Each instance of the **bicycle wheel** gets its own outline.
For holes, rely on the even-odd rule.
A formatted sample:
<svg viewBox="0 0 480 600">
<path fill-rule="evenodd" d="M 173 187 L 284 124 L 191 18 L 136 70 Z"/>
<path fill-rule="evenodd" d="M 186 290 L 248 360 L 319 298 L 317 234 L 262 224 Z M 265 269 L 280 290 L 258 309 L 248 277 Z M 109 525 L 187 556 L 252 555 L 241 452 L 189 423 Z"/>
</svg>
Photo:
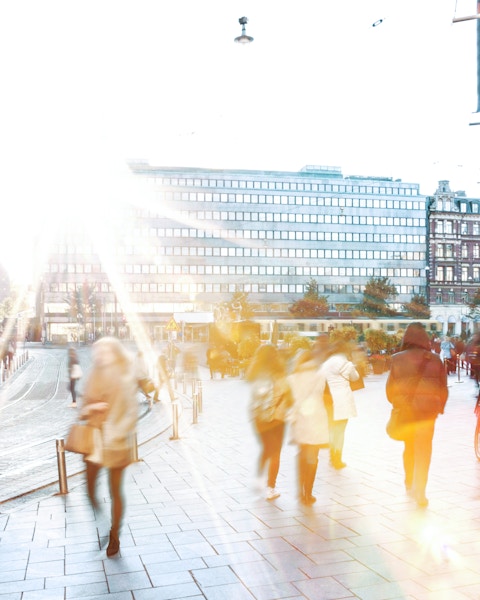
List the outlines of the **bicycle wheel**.
<svg viewBox="0 0 480 600">
<path fill-rule="evenodd" d="M 476 426 L 475 430 L 474 439 L 474 446 L 476 458 L 480 461 L 480 418 L 477 418 Z"/>
</svg>

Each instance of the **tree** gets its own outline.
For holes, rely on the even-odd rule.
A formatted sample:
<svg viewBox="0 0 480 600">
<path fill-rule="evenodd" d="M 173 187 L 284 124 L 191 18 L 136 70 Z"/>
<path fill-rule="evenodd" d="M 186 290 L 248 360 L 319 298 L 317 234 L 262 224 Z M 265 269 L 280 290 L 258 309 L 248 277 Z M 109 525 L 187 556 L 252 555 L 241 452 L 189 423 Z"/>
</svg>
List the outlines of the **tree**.
<svg viewBox="0 0 480 600">
<path fill-rule="evenodd" d="M 395 285 L 391 284 L 388 277 L 380 277 L 376 278 L 372 277 L 366 284 L 363 295 L 363 301 L 361 305 L 362 311 L 368 315 L 373 317 L 386 316 L 392 316 L 398 313 L 389 307 L 387 302 L 394 299 L 398 294 Z"/>
<path fill-rule="evenodd" d="M 371 354 L 380 354 L 384 351 L 386 351 L 389 344 L 389 336 L 384 330 L 380 329 L 376 329 L 368 328 L 365 332 L 365 340 L 368 348 Z"/>
<path fill-rule="evenodd" d="M 405 310 L 408 315 L 414 318 L 426 319 L 430 318 L 430 309 L 427 303 L 426 298 L 422 295 L 413 295 L 410 302 L 403 305 L 403 309 Z"/>
<path fill-rule="evenodd" d="M 346 326 L 338 328 L 332 329 L 329 334 L 329 339 L 332 343 L 338 340 L 343 340 L 347 342 L 357 342 L 358 338 L 358 331 L 352 326 Z"/>
<path fill-rule="evenodd" d="M 468 303 L 469 310 L 469 312 L 468 316 L 472 319 L 474 319 L 480 315 L 480 288 L 477 288 L 474 295 L 471 300 L 472 301 Z"/>
<path fill-rule="evenodd" d="M 318 284 L 312 277 L 306 285 L 306 290 L 303 298 L 292 304 L 289 308 L 289 312 L 294 316 L 298 318 L 316 318 L 321 317 L 327 314 L 329 310 L 328 297 L 319 295 Z"/>
<path fill-rule="evenodd" d="M 96 288 L 95 284 L 91 285 L 85 282 L 82 286 L 77 288 L 73 291 L 64 300 L 68 305 L 68 312 L 71 320 L 85 327 L 90 320 L 92 324 L 92 331 L 94 334 L 94 321 L 100 309 L 100 304 L 96 294 Z"/>
</svg>

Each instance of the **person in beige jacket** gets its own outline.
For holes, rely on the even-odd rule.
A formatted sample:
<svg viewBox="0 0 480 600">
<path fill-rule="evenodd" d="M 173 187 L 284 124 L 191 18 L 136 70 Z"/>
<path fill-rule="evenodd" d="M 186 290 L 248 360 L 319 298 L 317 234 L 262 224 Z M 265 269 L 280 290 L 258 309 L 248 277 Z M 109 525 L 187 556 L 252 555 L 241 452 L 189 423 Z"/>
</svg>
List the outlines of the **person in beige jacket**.
<svg viewBox="0 0 480 600">
<path fill-rule="evenodd" d="M 112 522 L 109 543 L 107 549 L 107 557 L 118 553 L 120 547 L 119 532 L 124 510 L 124 500 L 122 490 L 122 482 L 124 470 L 132 461 L 134 436 L 138 415 L 138 402 L 136 398 L 137 384 L 132 358 L 118 339 L 111 337 L 105 337 L 94 343 L 92 347 L 93 365 L 84 389 L 84 398 L 81 415 L 95 430 L 93 452 L 85 457 L 86 465 L 88 495 L 94 508 L 98 506 L 95 495 L 96 481 L 99 470 L 104 467 L 109 470 L 110 489 L 112 497 Z"/>
<path fill-rule="evenodd" d="M 343 469 L 346 465 L 342 459 L 345 431 L 349 418 L 357 416 L 354 395 L 349 382 L 358 380 L 360 376 L 353 363 L 349 360 L 350 352 L 350 345 L 344 340 L 338 340 L 330 347 L 330 356 L 322 365 L 320 372 L 326 381 L 332 398 L 333 412 L 330 427 L 330 456 L 332 466 L 336 469 Z"/>
<path fill-rule="evenodd" d="M 303 504 L 310 505 L 314 503 L 316 499 L 312 492 L 317 470 L 319 449 L 329 443 L 329 429 L 327 412 L 324 401 L 325 378 L 320 374 L 320 367 L 314 355 L 311 351 L 306 350 L 298 356 L 293 368 L 293 372 L 287 377 L 294 401 L 291 417 L 291 425 L 292 441 L 299 445 L 298 465 L 299 499 Z"/>
</svg>

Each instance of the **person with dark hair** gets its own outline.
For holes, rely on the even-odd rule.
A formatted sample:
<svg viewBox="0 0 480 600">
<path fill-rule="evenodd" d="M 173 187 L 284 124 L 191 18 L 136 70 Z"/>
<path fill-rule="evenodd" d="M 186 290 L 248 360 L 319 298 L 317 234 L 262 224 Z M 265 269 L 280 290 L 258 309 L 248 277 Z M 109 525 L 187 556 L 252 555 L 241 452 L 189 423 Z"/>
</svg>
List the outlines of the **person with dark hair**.
<svg viewBox="0 0 480 600">
<path fill-rule="evenodd" d="M 292 372 L 287 378 L 293 395 L 294 403 L 292 414 L 292 441 L 299 445 L 298 465 L 299 501 L 304 504 L 311 505 L 317 500 L 312 492 L 317 470 L 319 449 L 323 446 L 328 445 L 329 437 L 329 429 L 328 416 L 323 397 L 325 385 L 325 380 L 319 373 L 320 367 L 312 351 L 305 350 L 297 357 Z"/>
<path fill-rule="evenodd" d="M 443 412 L 448 395 L 446 370 L 440 356 L 431 351 L 429 336 L 421 323 L 415 322 L 409 325 L 405 331 L 400 352 L 392 356 L 390 372 L 386 384 L 386 392 L 388 401 L 402 412 L 404 427 L 404 443 L 403 464 L 405 475 L 405 485 L 407 493 L 413 495 L 419 507 L 427 507 L 426 489 L 430 464 L 435 423 L 437 416 Z"/>
<path fill-rule="evenodd" d="M 349 358 L 351 349 L 350 345 L 347 341 L 340 339 L 331 344 L 328 357 L 323 364 L 320 372 L 325 379 L 332 401 L 332 412 L 330 426 L 330 463 L 336 469 L 341 469 L 347 466 L 342 458 L 345 432 L 349 418 L 357 415 L 353 392 L 349 382 L 358 380 L 360 376 L 353 363 Z"/>
<path fill-rule="evenodd" d="M 118 553 L 120 547 L 119 532 L 124 510 L 124 500 L 122 490 L 122 481 L 124 470 L 132 461 L 134 436 L 138 415 L 138 403 L 136 398 L 137 382 L 133 360 L 120 341 L 112 337 L 103 337 L 92 345 L 92 368 L 85 386 L 81 417 L 87 420 L 88 424 L 95 428 L 94 448 L 91 454 L 86 456 L 87 492 L 93 507 L 98 507 L 95 495 L 96 480 L 99 471 L 103 466 L 109 470 L 110 491 L 112 496 L 112 522 L 108 547 L 106 552 L 109 557 Z"/>
<path fill-rule="evenodd" d="M 255 430 L 259 438 L 262 447 L 258 463 L 258 477 L 261 478 L 268 462 L 268 474 L 266 500 L 272 500 L 281 495 L 276 489 L 276 481 L 280 464 L 280 457 L 283 441 L 286 421 L 289 410 L 293 403 L 291 392 L 286 379 L 286 370 L 285 363 L 276 347 L 268 344 L 259 347 L 253 357 L 246 374 L 246 379 L 251 385 L 251 398 L 250 409 Z"/>
</svg>

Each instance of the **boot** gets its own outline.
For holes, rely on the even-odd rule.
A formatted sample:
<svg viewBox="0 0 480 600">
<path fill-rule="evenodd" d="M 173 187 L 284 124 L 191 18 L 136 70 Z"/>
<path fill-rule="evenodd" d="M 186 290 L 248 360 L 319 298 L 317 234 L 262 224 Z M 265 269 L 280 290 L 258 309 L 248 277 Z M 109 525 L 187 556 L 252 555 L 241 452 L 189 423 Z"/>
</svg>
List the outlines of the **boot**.
<svg viewBox="0 0 480 600">
<path fill-rule="evenodd" d="M 310 505 L 316 502 L 316 497 L 312 495 L 312 491 L 317 469 L 317 463 L 305 465 L 305 476 L 304 493 L 304 497 L 303 504 Z"/>
<path fill-rule="evenodd" d="M 336 450 L 334 450 L 332 454 L 331 463 L 334 468 L 338 470 L 345 468 L 347 466 L 345 462 L 342 461 L 342 451 Z"/>
<path fill-rule="evenodd" d="M 305 489 L 305 465 L 301 451 L 298 455 L 298 481 L 299 491 L 298 495 L 300 502 L 304 503 Z"/>
</svg>

